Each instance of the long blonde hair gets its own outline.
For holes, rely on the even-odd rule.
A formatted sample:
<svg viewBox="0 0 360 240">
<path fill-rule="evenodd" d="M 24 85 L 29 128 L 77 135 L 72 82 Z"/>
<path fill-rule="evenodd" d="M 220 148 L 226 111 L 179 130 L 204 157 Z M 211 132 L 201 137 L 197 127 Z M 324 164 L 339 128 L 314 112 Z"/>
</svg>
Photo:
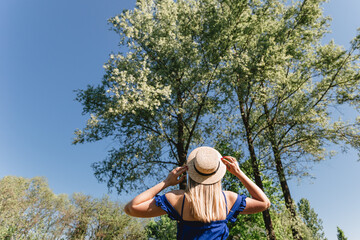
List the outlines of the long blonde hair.
<svg viewBox="0 0 360 240">
<path fill-rule="evenodd" d="M 213 184 L 206 185 L 196 182 L 189 177 L 187 186 L 185 192 L 186 198 L 190 205 L 190 211 L 192 216 L 198 221 L 205 222 L 207 223 L 213 221 L 219 220 L 224 214 L 226 210 L 225 201 L 224 197 L 222 193 L 222 189 L 221 180 Z"/>
</svg>

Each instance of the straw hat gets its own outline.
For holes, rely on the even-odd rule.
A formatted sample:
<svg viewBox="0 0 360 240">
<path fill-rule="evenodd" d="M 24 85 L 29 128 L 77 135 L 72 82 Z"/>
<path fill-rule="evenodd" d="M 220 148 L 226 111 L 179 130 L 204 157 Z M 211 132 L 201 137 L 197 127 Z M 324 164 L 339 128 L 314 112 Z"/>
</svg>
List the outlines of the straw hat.
<svg viewBox="0 0 360 240">
<path fill-rule="evenodd" d="M 212 184 L 217 182 L 222 179 L 226 172 L 226 166 L 221 162 L 222 155 L 216 150 L 214 148 L 203 146 L 204 147 L 199 147 L 193 150 L 189 155 L 187 159 L 188 173 L 189 177 L 196 182 L 203 184 Z"/>
</svg>

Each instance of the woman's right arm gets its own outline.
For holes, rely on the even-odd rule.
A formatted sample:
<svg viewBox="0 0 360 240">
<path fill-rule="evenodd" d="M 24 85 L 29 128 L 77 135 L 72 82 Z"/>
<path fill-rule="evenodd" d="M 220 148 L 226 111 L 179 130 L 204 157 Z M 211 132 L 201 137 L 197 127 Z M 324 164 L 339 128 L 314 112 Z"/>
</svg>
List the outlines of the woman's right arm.
<svg viewBox="0 0 360 240">
<path fill-rule="evenodd" d="M 233 157 L 229 156 L 226 156 L 222 158 L 222 162 L 226 165 L 228 171 L 238 178 L 246 188 L 249 192 L 252 197 L 253 198 L 246 198 L 246 207 L 242 213 L 245 214 L 250 214 L 254 213 L 261 212 L 269 208 L 271 204 L 269 200 L 263 191 L 252 181 L 243 173 L 239 167 L 237 160 Z"/>
<path fill-rule="evenodd" d="M 131 216 L 137 217 L 141 217 L 146 218 L 160 216 L 166 214 L 164 210 L 157 206 L 155 202 L 154 196 L 164 189 L 170 186 L 177 185 L 185 179 L 185 175 L 180 177 L 182 173 L 183 173 L 188 169 L 186 165 L 182 167 L 177 167 L 171 171 L 166 179 L 149 189 L 140 194 L 128 203 L 126 205 L 124 209 L 125 213 Z"/>
</svg>

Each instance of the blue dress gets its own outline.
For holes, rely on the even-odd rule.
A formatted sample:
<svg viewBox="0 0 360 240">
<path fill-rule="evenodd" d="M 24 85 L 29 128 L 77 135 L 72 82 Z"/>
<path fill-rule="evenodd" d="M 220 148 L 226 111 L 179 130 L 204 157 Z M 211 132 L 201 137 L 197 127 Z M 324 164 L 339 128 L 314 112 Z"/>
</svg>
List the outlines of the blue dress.
<svg viewBox="0 0 360 240">
<path fill-rule="evenodd" d="M 229 234 L 229 230 L 227 226 L 227 222 L 235 222 L 237 217 L 239 213 L 243 211 L 246 206 L 246 195 L 238 195 L 238 196 L 235 202 L 225 220 L 221 220 L 215 221 L 209 223 L 205 223 L 198 221 L 186 221 L 182 219 L 185 196 L 184 195 L 181 212 L 181 215 L 177 212 L 164 195 L 156 195 L 155 197 L 156 205 L 164 210 L 172 220 L 177 220 L 177 240 L 203 240 L 222 239 L 226 239 Z M 226 197 L 224 193 L 225 203 L 227 203 Z M 227 206 L 226 211 L 227 213 Z"/>
</svg>

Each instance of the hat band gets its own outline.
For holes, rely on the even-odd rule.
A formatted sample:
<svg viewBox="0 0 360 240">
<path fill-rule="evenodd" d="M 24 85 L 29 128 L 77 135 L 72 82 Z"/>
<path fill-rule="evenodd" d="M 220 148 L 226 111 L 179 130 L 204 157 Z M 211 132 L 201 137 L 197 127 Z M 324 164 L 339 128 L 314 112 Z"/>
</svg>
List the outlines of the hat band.
<svg viewBox="0 0 360 240">
<path fill-rule="evenodd" d="M 202 175 L 203 176 L 209 176 L 215 174 L 218 170 L 220 166 L 220 161 L 217 168 L 214 172 L 210 173 L 208 173 L 208 174 L 200 172 L 196 167 L 194 163 L 194 168 L 198 174 Z"/>
</svg>

